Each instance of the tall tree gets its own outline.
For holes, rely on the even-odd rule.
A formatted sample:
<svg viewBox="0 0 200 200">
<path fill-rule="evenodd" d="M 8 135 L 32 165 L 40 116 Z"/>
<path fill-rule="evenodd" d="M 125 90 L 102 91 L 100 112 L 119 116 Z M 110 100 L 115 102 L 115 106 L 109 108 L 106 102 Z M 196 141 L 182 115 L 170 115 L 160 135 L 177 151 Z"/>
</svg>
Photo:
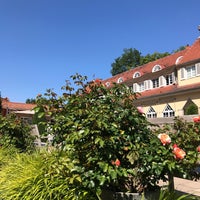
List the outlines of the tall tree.
<svg viewBox="0 0 200 200">
<path fill-rule="evenodd" d="M 152 54 L 148 54 L 145 56 L 141 56 L 141 54 L 138 50 L 130 48 L 129 49 L 125 49 L 124 48 L 123 53 L 119 58 L 118 56 L 112 64 L 111 63 L 112 70 L 111 68 L 111 73 L 113 76 L 118 74 L 124 72 L 141 65 L 151 62 L 166 56 L 170 55 L 170 53 L 166 52 L 163 53 L 155 52 Z"/>
<path fill-rule="evenodd" d="M 141 59 L 140 64 L 141 62 L 141 65 L 151 62 L 164 57 L 170 55 L 170 53 L 166 52 L 163 53 L 155 52 L 152 54 L 147 54 L 146 56 L 142 56 Z"/>
<path fill-rule="evenodd" d="M 123 54 L 119 57 L 115 59 L 115 61 L 110 65 L 112 66 L 111 73 L 113 76 L 120 73 L 124 72 L 140 65 L 141 55 L 141 53 L 136 49 L 128 48 L 130 49 L 125 49 L 123 50 Z"/>
<path fill-rule="evenodd" d="M 29 97 L 27 100 L 26 98 L 26 104 L 35 104 L 36 102 L 37 101 L 33 98 L 30 99 Z"/>
</svg>

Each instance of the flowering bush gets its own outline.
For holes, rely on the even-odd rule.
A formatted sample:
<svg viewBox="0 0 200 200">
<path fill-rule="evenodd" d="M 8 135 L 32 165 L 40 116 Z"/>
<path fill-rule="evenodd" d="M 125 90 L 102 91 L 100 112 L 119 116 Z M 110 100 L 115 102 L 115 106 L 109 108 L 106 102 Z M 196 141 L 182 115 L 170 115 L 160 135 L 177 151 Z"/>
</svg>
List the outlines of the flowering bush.
<svg viewBox="0 0 200 200">
<path fill-rule="evenodd" d="M 37 101 L 38 107 L 34 110 L 41 116 L 47 116 L 47 125 L 48 129 L 47 134 L 54 134 L 53 144 L 59 146 L 62 150 L 67 152 L 69 158 L 76 161 L 74 168 L 71 173 L 79 174 L 82 183 L 81 187 L 91 192 L 91 194 L 99 196 L 103 189 L 110 189 L 116 191 L 122 191 L 141 192 L 145 190 L 149 190 L 157 185 L 158 179 L 166 180 L 166 174 L 194 176 L 190 173 L 196 163 L 198 153 L 195 146 L 200 140 L 198 133 L 193 131 L 199 128 L 193 125 L 189 126 L 186 123 L 183 125 L 181 120 L 175 120 L 175 127 L 165 127 L 161 129 L 151 127 L 144 114 L 142 108 L 133 106 L 133 102 L 137 95 L 131 91 L 123 84 L 114 84 L 112 88 L 107 88 L 99 81 L 90 83 L 86 83 L 87 78 L 77 74 L 71 77 L 77 86 L 77 90 L 73 92 L 74 90 L 68 82 L 63 88 L 66 90 L 59 98 L 52 90 L 48 90 L 44 96 L 38 96 Z M 179 145 L 173 149 L 173 144 Z M 185 156 L 183 152 L 186 152 Z"/>
<path fill-rule="evenodd" d="M 27 124 L 23 123 L 20 119 L 16 118 L 18 117 L 12 113 L 4 117 L 1 114 L 0 117 L 0 147 L 2 146 L 10 148 L 10 146 L 11 146 L 15 147 L 21 151 L 25 152 L 26 151 L 30 151 L 34 150 L 34 143 L 35 137 L 30 134 L 31 130 L 31 127 Z"/>
</svg>

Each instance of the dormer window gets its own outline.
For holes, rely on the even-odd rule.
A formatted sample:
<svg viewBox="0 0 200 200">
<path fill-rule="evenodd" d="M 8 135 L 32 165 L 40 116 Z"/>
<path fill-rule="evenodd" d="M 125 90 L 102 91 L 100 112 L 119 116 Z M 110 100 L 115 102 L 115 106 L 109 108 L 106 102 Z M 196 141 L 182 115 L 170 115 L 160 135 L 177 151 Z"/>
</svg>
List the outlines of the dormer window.
<svg viewBox="0 0 200 200">
<path fill-rule="evenodd" d="M 140 72 L 135 72 L 133 76 L 133 78 L 136 78 L 141 76 Z"/>
<path fill-rule="evenodd" d="M 120 77 L 117 82 L 118 83 L 122 83 L 123 82 L 123 78 L 121 77 Z"/>
<path fill-rule="evenodd" d="M 184 56 L 180 56 L 176 59 L 175 63 L 176 65 L 180 62 L 183 57 Z"/>
<path fill-rule="evenodd" d="M 110 82 L 106 82 L 106 87 L 109 87 L 110 86 Z"/>
<path fill-rule="evenodd" d="M 161 70 L 161 66 L 159 65 L 155 65 L 152 70 L 152 72 L 156 72 Z"/>
</svg>

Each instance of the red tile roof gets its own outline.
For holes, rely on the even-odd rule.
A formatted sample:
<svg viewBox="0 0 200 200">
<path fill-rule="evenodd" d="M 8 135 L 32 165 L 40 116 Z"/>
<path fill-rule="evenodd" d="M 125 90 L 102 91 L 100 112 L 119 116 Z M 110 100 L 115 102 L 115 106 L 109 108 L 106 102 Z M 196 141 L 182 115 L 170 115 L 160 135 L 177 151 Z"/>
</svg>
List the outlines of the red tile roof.
<svg viewBox="0 0 200 200">
<path fill-rule="evenodd" d="M 200 60 L 200 36 L 189 49 L 184 55 L 183 57 L 178 64 L 180 65 L 182 64 L 192 62 L 190 61 Z"/>
<path fill-rule="evenodd" d="M 110 78 L 103 80 L 103 83 L 110 82 L 110 83 L 117 82 L 119 78 L 123 77 L 123 82 L 129 81 L 132 79 L 134 83 L 133 76 L 135 72 L 139 72 L 141 75 L 142 77 L 144 74 L 148 74 L 152 73 L 153 66 L 160 65 L 162 69 L 171 67 L 176 65 L 176 62 L 179 57 L 184 56 L 186 52 L 191 48 L 189 47 L 185 47 L 187 48 L 183 50 L 170 55 L 159 59 L 148 63 L 144 65 L 140 66 L 137 67 L 122 73 L 116 75 Z"/>
<path fill-rule="evenodd" d="M 7 108 L 11 110 L 19 111 L 24 110 L 32 110 L 35 106 L 36 108 L 36 104 L 31 104 L 21 103 L 15 102 L 11 102 L 6 98 L 2 98 L 2 107 L 3 109 L 7 109 Z"/>
<path fill-rule="evenodd" d="M 133 78 L 133 76 L 135 72 L 139 72 L 141 75 L 141 77 L 145 75 L 146 74 L 150 74 L 151 77 L 153 67 L 156 65 L 160 65 L 162 69 L 172 68 L 174 67 L 178 67 L 184 64 L 184 63 L 188 63 L 194 61 L 194 62 L 198 60 L 200 61 L 200 38 L 198 38 L 194 43 L 192 46 L 188 46 L 183 50 L 170 55 L 154 61 L 122 73 L 102 81 L 105 85 L 108 81 L 110 83 L 117 82 L 120 77 L 123 78 L 123 82 L 132 84 L 135 82 L 137 82 L 137 78 Z M 199 88 L 200 90 L 200 86 L 199 83 L 197 84 L 191 84 L 188 86 L 181 87 L 176 84 L 163 87 L 155 88 L 142 92 L 140 97 L 138 98 L 143 98 L 150 96 L 158 95 L 170 93 L 187 90 L 187 89 L 192 88 L 190 89 Z"/>
</svg>

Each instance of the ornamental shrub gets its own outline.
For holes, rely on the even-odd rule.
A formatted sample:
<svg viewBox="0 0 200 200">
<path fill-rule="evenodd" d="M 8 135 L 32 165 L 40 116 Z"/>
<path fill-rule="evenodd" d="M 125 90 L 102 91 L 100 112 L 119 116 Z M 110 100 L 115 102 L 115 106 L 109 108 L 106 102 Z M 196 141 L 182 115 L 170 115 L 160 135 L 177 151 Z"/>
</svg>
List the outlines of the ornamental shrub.
<svg viewBox="0 0 200 200">
<path fill-rule="evenodd" d="M 24 199 L 29 200 L 59 200 L 63 199 L 68 200 L 74 200 L 78 199 L 87 200 L 94 200 L 91 194 L 79 187 L 80 183 L 80 179 L 79 175 L 71 172 L 74 168 L 75 160 L 70 160 L 66 154 L 55 151 L 48 152 L 43 149 L 43 151 L 36 151 L 30 154 L 24 153 L 14 153 L 12 159 L 9 158 L 1 167 L 0 174 L 0 199 L 13 200 L 13 199 L 18 200 Z M 7 150 L 0 148 L 0 155 L 4 154 L 8 152 Z"/>
<path fill-rule="evenodd" d="M 31 135 L 31 127 L 27 124 L 24 123 L 13 114 L 10 114 L 4 117 L 1 114 L 0 117 L 0 146 L 8 147 L 9 149 L 9 146 L 13 146 L 20 150 L 22 152 L 26 151 L 30 151 L 34 150 L 34 143 L 35 137 Z"/>
<path fill-rule="evenodd" d="M 193 124 L 189 126 L 186 124 L 179 125 L 182 121 L 177 120 L 174 127 L 155 128 L 147 120 L 141 109 L 134 106 L 134 99 L 136 99 L 138 94 L 134 93 L 123 84 L 115 84 L 110 88 L 105 87 L 99 79 L 88 83 L 86 77 L 77 74 L 71 77 L 74 81 L 74 88 L 68 80 L 63 88 L 65 91 L 60 97 L 52 90 L 47 90 L 46 94 L 37 96 L 37 106 L 35 110 L 40 117 L 46 117 L 45 128 L 46 126 L 46 134 L 51 134 L 54 136 L 53 141 L 53 145 L 66 153 L 71 160 L 77 160 L 71 173 L 80 176 L 80 188 L 99 198 L 102 191 L 107 189 L 117 191 L 142 192 L 156 187 L 159 180 L 161 179 L 165 181 L 168 178 L 172 179 L 174 175 L 186 175 L 192 177 L 191 169 L 195 166 L 198 155 L 195 145 L 199 142 L 199 137 L 195 131 L 200 129 Z M 163 145 L 159 136 L 162 133 L 169 135 L 170 139 Z M 176 159 L 178 147 L 187 154 L 181 159 Z M 177 145 L 175 150 L 174 144 Z"/>
</svg>

